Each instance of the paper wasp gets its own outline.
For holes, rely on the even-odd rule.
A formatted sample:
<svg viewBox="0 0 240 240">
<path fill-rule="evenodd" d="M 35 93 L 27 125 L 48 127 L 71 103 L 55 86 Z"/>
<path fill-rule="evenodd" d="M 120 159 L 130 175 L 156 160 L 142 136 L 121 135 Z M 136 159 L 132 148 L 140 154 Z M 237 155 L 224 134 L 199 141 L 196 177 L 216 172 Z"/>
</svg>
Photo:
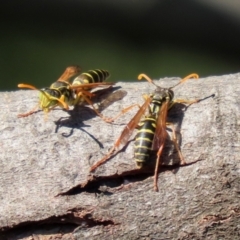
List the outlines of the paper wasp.
<svg viewBox="0 0 240 240">
<path fill-rule="evenodd" d="M 167 123 L 167 117 L 168 111 L 176 102 L 190 104 L 198 102 L 200 100 L 193 100 L 191 101 L 180 99 L 173 100 L 174 96 L 173 88 L 191 78 L 198 78 L 198 74 L 191 74 L 184 78 L 178 83 L 172 87 L 168 88 L 163 88 L 157 85 L 145 74 L 139 74 L 138 80 L 145 78 L 149 83 L 154 84 L 156 88 L 153 94 L 143 96 L 145 99 L 144 105 L 140 106 L 138 111 L 123 130 L 120 136 L 116 141 L 114 145 L 104 157 L 93 165 L 90 169 L 91 172 L 104 163 L 111 157 L 121 150 L 127 143 L 135 128 L 139 128 L 135 137 L 134 156 L 138 168 L 141 168 L 147 165 L 152 150 L 157 150 L 157 156 L 154 174 L 154 187 L 155 191 L 158 191 L 157 181 L 158 175 L 158 171 L 160 163 L 160 159 L 167 136 L 167 125 L 171 126 L 173 138 L 172 139 L 179 156 L 181 164 L 186 164 L 178 145 L 175 130 L 172 124 Z M 122 110 L 118 116 L 126 112 L 136 105 L 135 103 L 134 105 Z M 148 113 L 142 120 L 142 118 L 148 108 Z"/>
<path fill-rule="evenodd" d="M 68 110 L 69 106 L 73 106 L 85 101 L 92 106 L 97 115 L 98 115 L 106 121 L 108 120 L 103 117 L 95 107 L 90 99 L 94 94 L 90 92 L 93 88 L 113 85 L 115 83 L 110 83 L 104 82 L 110 74 L 109 72 L 101 69 L 91 70 L 85 73 L 82 73 L 74 79 L 72 83 L 69 82 L 72 77 L 80 72 L 80 68 L 77 66 L 71 66 L 66 68 L 66 69 L 59 79 L 55 82 L 49 87 L 41 89 L 39 89 L 31 85 L 25 84 L 18 84 L 18 88 L 27 88 L 39 91 L 39 104 L 32 110 L 28 112 L 23 114 L 19 114 L 18 117 L 26 117 L 36 112 L 39 107 L 46 113 L 58 106 L 64 109 Z"/>
</svg>

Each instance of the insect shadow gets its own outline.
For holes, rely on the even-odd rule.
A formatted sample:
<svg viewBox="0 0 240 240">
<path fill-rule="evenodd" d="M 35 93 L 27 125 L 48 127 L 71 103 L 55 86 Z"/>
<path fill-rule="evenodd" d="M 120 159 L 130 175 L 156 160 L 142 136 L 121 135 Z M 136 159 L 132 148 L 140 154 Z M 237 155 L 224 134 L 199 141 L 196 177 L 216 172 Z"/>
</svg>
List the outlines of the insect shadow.
<svg viewBox="0 0 240 240">
<path fill-rule="evenodd" d="M 59 120 L 55 121 L 56 126 L 55 131 L 55 133 L 57 133 L 61 127 L 65 127 L 70 128 L 69 134 L 63 133 L 62 132 L 62 136 L 66 137 L 70 137 L 74 132 L 74 129 L 79 129 L 85 132 L 86 133 L 96 141 L 100 143 L 96 138 L 85 130 L 84 131 L 84 127 L 90 127 L 90 125 L 88 125 L 84 124 L 84 122 L 97 116 L 95 112 L 92 108 L 83 104 L 81 105 L 77 105 L 71 110 L 65 111 L 70 115 L 67 117 L 61 117 Z M 127 95 L 127 92 L 123 90 L 117 90 L 122 87 L 118 86 L 120 87 L 112 87 L 105 89 L 98 90 L 94 92 L 95 96 L 90 100 L 95 104 L 97 104 L 97 107 L 100 112 L 109 107 L 113 103 L 122 99 Z M 100 117 L 98 121 L 103 121 Z"/>
</svg>

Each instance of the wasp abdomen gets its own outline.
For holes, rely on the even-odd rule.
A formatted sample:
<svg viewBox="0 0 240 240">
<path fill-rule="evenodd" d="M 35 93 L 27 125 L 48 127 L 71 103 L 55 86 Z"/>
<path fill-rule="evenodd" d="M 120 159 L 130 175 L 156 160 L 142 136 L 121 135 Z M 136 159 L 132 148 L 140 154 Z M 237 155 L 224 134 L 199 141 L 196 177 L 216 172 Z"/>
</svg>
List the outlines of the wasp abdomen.
<svg viewBox="0 0 240 240">
<path fill-rule="evenodd" d="M 134 154 L 136 163 L 138 167 L 143 167 L 141 166 L 145 165 L 148 160 L 152 149 L 152 145 L 154 137 L 156 126 L 156 118 L 152 117 L 146 117 L 142 122 L 140 125 L 140 128 L 136 136 L 135 145 L 134 143 L 135 150 Z"/>
<path fill-rule="evenodd" d="M 83 84 L 96 83 L 105 81 L 110 74 L 108 71 L 99 69 L 94 69 L 96 70 L 91 70 L 85 73 L 80 74 L 79 76 L 75 78 L 72 85 L 79 85 Z"/>
</svg>

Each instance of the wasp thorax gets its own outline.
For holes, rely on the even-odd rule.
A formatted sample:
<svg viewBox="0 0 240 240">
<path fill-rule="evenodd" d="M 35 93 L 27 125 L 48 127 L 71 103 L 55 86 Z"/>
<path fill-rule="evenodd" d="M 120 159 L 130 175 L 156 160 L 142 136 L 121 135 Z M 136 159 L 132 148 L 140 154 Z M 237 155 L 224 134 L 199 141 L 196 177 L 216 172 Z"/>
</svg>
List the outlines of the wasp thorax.
<svg viewBox="0 0 240 240">
<path fill-rule="evenodd" d="M 154 96 L 153 98 L 156 100 L 167 100 L 167 99 L 171 101 L 172 100 L 174 96 L 174 92 L 170 89 L 166 88 L 161 88 L 159 87 L 155 89 Z"/>
</svg>

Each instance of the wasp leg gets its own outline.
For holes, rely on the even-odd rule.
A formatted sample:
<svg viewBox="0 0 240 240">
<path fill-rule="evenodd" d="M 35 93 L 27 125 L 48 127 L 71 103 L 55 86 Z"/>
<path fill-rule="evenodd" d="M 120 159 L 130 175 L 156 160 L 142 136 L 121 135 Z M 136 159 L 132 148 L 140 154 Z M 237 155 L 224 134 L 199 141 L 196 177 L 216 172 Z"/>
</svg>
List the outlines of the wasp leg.
<svg viewBox="0 0 240 240">
<path fill-rule="evenodd" d="M 172 140 L 174 144 L 175 149 L 177 150 L 180 161 L 180 165 L 186 165 L 184 158 L 179 146 L 176 135 L 176 131 L 173 124 L 171 123 L 166 123 L 166 125 L 170 126 L 170 127 L 172 131 Z M 154 190 L 157 191 L 158 191 L 158 186 L 157 182 L 158 178 L 158 171 L 160 163 L 160 158 L 164 145 L 165 144 L 162 144 L 159 149 L 157 153 L 157 157 L 155 169 L 154 176 Z"/>
<path fill-rule="evenodd" d="M 85 92 L 84 90 L 84 94 L 78 95 L 81 97 L 90 105 L 91 105 L 95 113 L 106 122 L 110 123 L 111 121 L 112 123 L 111 119 L 108 118 L 103 116 L 94 106 L 92 101 L 86 96 L 85 95 L 84 96 Z"/>
<path fill-rule="evenodd" d="M 91 166 L 90 171 L 91 172 L 92 172 L 97 168 L 108 160 L 114 153 L 117 148 L 117 144 L 118 146 L 117 142 L 110 150 L 107 155 L 106 155 L 100 160 L 93 165 Z"/>
<path fill-rule="evenodd" d="M 168 123 L 166 124 L 171 126 L 170 127 L 172 130 L 172 140 L 174 144 L 175 148 L 177 151 L 180 159 L 181 165 L 185 165 L 186 163 L 182 154 L 181 150 L 180 150 L 176 135 L 176 131 L 173 124 L 172 123 Z"/>
<path fill-rule="evenodd" d="M 26 113 L 20 114 L 17 115 L 18 118 L 26 117 L 33 114 L 34 113 L 38 111 L 37 108 L 38 110 L 39 105 L 38 105 L 33 108 L 33 109 Z"/>
<path fill-rule="evenodd" d="M 110 118 L 104 117 L 94 106 L 91 100 L 86 96 L 84 95 L 89 95 L 87 96 L 91 97 L 95 95 L 87 91 L 81 91 L 81 94 L 79 94 L 78 98 L 82 97 L 87 103 L 93 107 L 93 109 L 98 116 L 99 116 L 105 121 L 109 123 L 113 122 L 122 115 L 131 110 L 133 107 L 138 106 L 140 109 L 140 105 L 138 104 L 134 104 L 126 108 L 122 109 L 120 113 L 115 116 L 116 117 Z"/>
<path fill-rule="evenodd" d="M 132 109 L 133 107 L 138 106 L 140 109 L 140 105 L 138 104 L 134 104 L 132 105 L 127 107 L 121 110 L 121 112 L 114 117 L 108 120 L 111 122 L 115 121 L 117 119 L 122 115 L 126 113 Z"/>
<path fill-rule="evenodd" d="M 157 158 L 155 167 L 154 176 L 154 189 L 157 193 L 158 191 L 158 183 L 157 185 L 158 177 L 158 171 L 160 163 L 160 158 L 164 145 L 164 144 L 163 142 L 159 149 L 157 153 Z"/>
<path fill-rule="evenodd" d="M 190 104 L 188 105 L 199 102 L 201 100 L 197 99 L 192 100 L 180 99 L 176 99 L 172 102 L 175 103 L 181 103 Z"/>
<path fill-rule="evenodd" d="M 176 99 L 172 101 L 169 105 L 168 109 L 169 109 L 176 103 L 182 103 L 191 105 L 192 104 L 197 103 L 201 100 L 197 99 L 192 100 L 180 99 Z"/>
<path fill-rule="evenodd" d="M 81 96 L 83 97 L 85 95 L 89 97 L 90 98 L 94 97 L 96 95 L 88 91 L 82 90 L 80 90 L 82 91 L 78 93 L 78 97 L 80 100 Z"/>
<path fill-rule="evenodd" d="M 111 119 L 110 120 L 112 123 L 114 121 L 122 115 L 126 113 L 132 109 L 133 107 L 138 106 L 136 107 L 140 108 L 142 107 L 138 104 L 135 104 L 131 105 L 127 107 L 126 108 L 121 110 L 121 111 L 118 115 Z M 143 97 L 146 101 L 149 97 L 147 94 L 144 94 Z"/>
</svg>

